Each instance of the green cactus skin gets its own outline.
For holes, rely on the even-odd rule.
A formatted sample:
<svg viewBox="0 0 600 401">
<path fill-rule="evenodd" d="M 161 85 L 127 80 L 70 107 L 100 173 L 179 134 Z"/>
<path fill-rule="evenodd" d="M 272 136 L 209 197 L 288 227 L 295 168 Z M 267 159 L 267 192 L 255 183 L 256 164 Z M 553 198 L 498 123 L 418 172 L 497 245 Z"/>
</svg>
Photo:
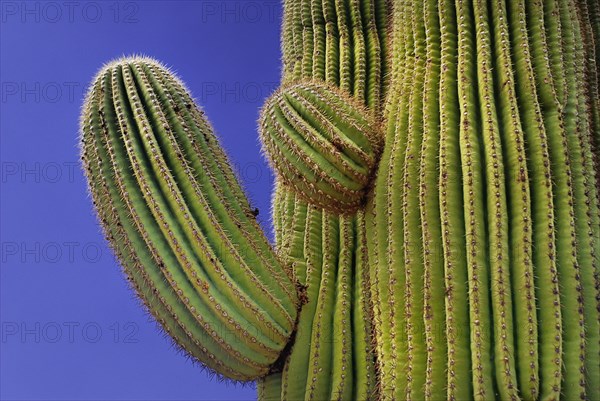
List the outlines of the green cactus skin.
<svg viewBox="0 0 600 401">
<path fill-rule="evenodd" d="M 86 101 L 82 123 L 84 161 L 94 201 L 109 240 L 139 295 L 175 341 L 209 368 L 235 380 L 258 380 L 259 400 L 494 400 L 600 400 L 600 108 L 599 81 L 600 5 L 597 0 L 502 1 L 466 0 L 288 0 L 284 2 L 282 87 L 265 103 L 259 128 L 264 149 L 278 175 L 272 203 L 276 250 L 274 254 L 250 213 L 249 206 L 212 131 L 181 83 L 155 61 L 137 58 L 115 62 L 101 70 Z M 234 342 L 211 330 L 214 326 L 237 333 Z M 253 327 L 251 338 L 237 328 Z M 223 320 L 218 311 L 226 311 L 231 320 Z"/>
<path fill-rule="evenodd" d="M 92 194 L 107 235 L 135 288 L 160 323 L 188 353 L 220 374 L 238 380 L 251 380 L 265 375 L 280 356 L 295 327 L 298 301 L 293 283 L 261 232 L 207 121 L 193 103 L 182 84 L 163 67 L 151 60 L 137 58 L 115 62 L 104 67 L 98 75 L 89 94 L 84 108 L 82 125 L 83 157 Z"/>
<path fill-rule="evenodd" d="M 598 202 L 592 146 L 599 130 L 593 126 L 599 108 L 595 96 L 597 84 L 591 34 L 589 2 L 551 1 L 443 1 L 395 2 L 392 77 L 384 115 L 387 122 L 386 144 L 367 211 L 370 244 L 377 244 L 369 249 L 377 341 L 380 394 L 382 399 L 600 399 L 599 318 L 598 300 L 599 238 Z"/>
<path fill-rule="evenodd" d="M 333 87 L 329 88 L 321 83 L 298 83 L 281 89 L 266 102 L 260 123 L 261 138 L 275 170 L 281 173 L 281 180 L 305 197 L 308 202 L 325 209 L 342 213 L 356 210 L 363 202 L 379 156 L 382 140 L 376 124 L 369 119 L 370 115 L 367 109 L 352 98 Z"/>
</svg>

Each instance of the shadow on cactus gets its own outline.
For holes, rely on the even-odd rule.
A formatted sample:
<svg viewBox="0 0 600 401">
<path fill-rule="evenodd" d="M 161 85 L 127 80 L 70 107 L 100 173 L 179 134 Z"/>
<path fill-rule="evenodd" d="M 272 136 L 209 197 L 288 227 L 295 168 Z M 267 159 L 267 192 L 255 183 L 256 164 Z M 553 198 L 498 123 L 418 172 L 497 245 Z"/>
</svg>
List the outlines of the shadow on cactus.
<svg viewBox="0 0 600 401">
<path fill-rule="evenodd" d="M 260 400 L 386 400 L 405 399 L 600 400 L 600 214 L 599 210 L 600 108 L 599 84 L 600 4 L 596 1 L 474 1 L 288 0 L 284 1 L 282 87 L 265 103 L 260 120 L 260 139 L 277 177 L 272 206 L 276 245 L 274 249 L 263 234 L 211 126 L 177 77 L 156 61 L 141 57 L 119 59 L 103 67 L 92 84 L 81 119 L 83 160 L 95 206 L 106 235 L 134 288 L 155 318 L 183 350 L 219 375 L 238 381 L 258 380 Z"/>
</svg>

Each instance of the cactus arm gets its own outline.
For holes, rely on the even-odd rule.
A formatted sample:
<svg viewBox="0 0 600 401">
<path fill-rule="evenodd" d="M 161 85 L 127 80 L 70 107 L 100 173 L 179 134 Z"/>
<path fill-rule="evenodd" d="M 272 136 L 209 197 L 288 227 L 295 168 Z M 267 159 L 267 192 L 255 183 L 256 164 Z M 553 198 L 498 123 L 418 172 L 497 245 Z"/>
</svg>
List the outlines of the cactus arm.
<svg viewBox="0 0 600 401">
<path fill-rule="evenodd" d="M 90 105 L 84 117 L 82 130 L 90 134 L 84 136 L 82 153 L 87 176 L 97 178 L 90 181 L 90 189 L 94 197 L 96 206 L 107 236 L 120 259 L 137 292 L 165 329 L 174 339 L 178 345 L 191 355 L 200 355 L 208 367 L 239 380 L 246 380 L 253 375 L 253 368 L 248 368 L 231 357 L 219 344 L 213 341 L 203 327 L 199 326 L 189 311 L 176 302 L 169 302 L 176 299 L 176 294 L 159 271 L 154 270 L 144 271 L 143 266 L 154 262 L 155 255 L 146 250 L 142 236 L 138 233 L 127 209 L 124 204 L 112 201 L 122 196 L 115 176 L 108 168 L 111 162 L 110 152 L 106 145 L 101 126 L 112 123 L 101 117 L 100 110 L 104 108 L 103 101 L 96 96 L 90 99 Z M 194 340 L 194 335 L 198 338 L 207 338 L 206 344 L 200 346 Z M 101 80 L 96 83 L 96 92 L 100 94 Z"/>
<path fill-rule="evenodd" d="M 192 251 L 201 254 L 212 245 L 215 252 L 208 255 L 216 260 L 227 260 L 230 254 L 234 254 L 230 263 L 238 263 L 243 273 L 238 276 L 238 285 L 220 285 L 219 275 L 227 277 L 228 281 L 232 281 L 227 271 L 220 266 L 216 269 L 207 269 L 207 276 L 223 294 L 232 298 L 240 298 L 246 307 L 242 311 L 244 318 L 251 324 L 265 324 L 278 341 L 285 341 L 286 337 L 281 328 L 293 323 L 265 286 L 257 279 L 245 260 L 241 258 L 238 248 L 234 246 L 213 214 L 205 211 L 210 210 L 210 203 L 206 201 L 206 197 L 199 184 L 193 180 L 193 172 L 185 159 L 176 156 L 186 151 L 177 142 L 170 129 L 160 130 L 161 123 L 167 125 L 167 118 L 163 113 L 163 108 L 168 112 L 172 112 L 170 104 L 166 99 L 159 86 L 151 85 L 141 66 L 137 66 L 135 70 L 143 91 L 142 96 L 148 105 L 148 126 L 158 127 L 157 146 L 162 148 L 168 157 L 164 158 L 172 163 L 163 163 L 161 158 L 153 158 L 159 162 L 154 166 L 155 172 L 172 170 L 171 174 L 167 173 L 163 189 L 170 188 L 174 199 L 180 201 L 172 203 L 172 208 L 178 207 L 185 213 L 183 216 L 177 215 L 180 225 L 191 227 L 187 236 L 180 240 L 184 247 L 187 240 L 196 249 Z M 264 297 L 275 307 L 262 312 L 252 299 Z M 206 233 L 207 240 L 203 241 L 199 240 L 199 232 Z M 149 140 L 146 151 L 151 152 L 154 146 Z M 176 119 L 172 119 L 175 131 L 182 128 L 176 123 Z M 153 100 L 157 99 L 164 104 L 162 108 Z M 279 315 L 279 321 L 270 319 L 269 315 L 275 317 Z M 252 294 L 251 288 L 260 290 Z M 181 199 L 187 199 L 186 204 Z M 182 189 L 178 191 L 176 186 Z"/>
<path fill-rule="evenodd" d="M 249 210 L 250 206 L 241 188 L 237 182 L 225 155 L 219 147 L 217 141 L 202 133 L 211 130 L 197 109 L 188 110 L 188 105 L 192 104 L 192 99 L 173 80 L 168 74 L 157 72 L 162 78 L 162 83 L 171 89 L 176 96 L 168 98 L 177 107 L 181 115 L 186 117 L 186 124 L 183 129 L 187 128 L 192 131 L 190 156 L 195 163 L 196 171 L 217 171 L 217 173 L 207 175 L 214 189 L 215 196 L 212 204 L 219 219 L 229 233 L 236 246 L 247 252 L 250 260 L 263 262 L 258 267 L 264 266 L 266 269 L 257 268 L 253 269 L 263 282 L 269 283 L 273 278 L 285 280 L 281 271 L 277 272 L 270 267 L 278 264 L 264 235 L 252 235 L 252 232 L 262 233 L 257 221 Z M 275 295 L 280 298 L 295 297 L 296 293 L 294 287 L 280 286 L 274 286 Z M 253 231 L 247 232 L 238 228 L 247 226 L 251 227 Z M 206 157 L 196 158 L 196 152 Z M 203 132 L 193 127 L 202 127 Z M 214 163 L 211 158 L 207 155 L 214 155 Z M 286 276 L 292 273 L 287 271 Z M 210 195 L 214 192 L 206 192 Z"/>
<path fill-rule="evenodd" d="M 370 118 L 365 118 L 364 108 L 353 99 L 334 88 L 330 88 L 318 83 L 305 83 L 283 88 L 266 102 L 261 119 L 261 138 L 267 153 L 281 180 L 294 189 L 308 201 L 330 210 L 344 212 L 358 208 L 364 200 L 370 179 L 376 165 L 381 139 L 375 124 Z"/>
<path fill-rule="evenodd" d="M 151 105 L 148 115 L 142 112 L 142 102 L 134 85 L 133 72 L 127 67 L 122 69 L 122 80 L 117 84 L 125 86 L 127 93 L 120 93 L 115 105 L 118 111 L 120 107 L 127 108 L 125 95 L 131 103 L 133 115 L 126 116 L 121 122 L 129 157 L 133 160 L 137 180 L 144 189 L 146 201 L 152 205 L 151 210 L 154 218 L 158 220 L 162 231 L 170 247 L 174 249 L 178 260 L 184 267 L 185 274 L 194 277 L 194 271 L 199 279 L 192 281 L 192 286 L 201 296 L 204 303 L 218 316 L 221 309 L 236 321 L 240 322 L 240 327 L 232 323 L 228 318 L 220 320 L 228 330 L 232 330 L 244 338 L 247 346 L 257 352 L 265 352 L 267 357 L 272 357 L 277 351 L 267 334 L 259 333 L 262 337 L 256 337 L 246 334 L 246 328 L 253 324 L 257 324 L 260 313 L 248 296 L 231 278 L 223 266 L 219 255 L 211 249 L 207 239 L 200 234 L 204 231 L 197 226 L 190 208 L 184 203 L 183 198 L 172 175 L 177 171 L 158 156 L 148 157 L 158 148 L 162 148 L 166 157 L 174 157 L 170 154 L 181 151 L 168 149 L 166 141 L 171 132 L 158 130 L 158 134 L 153 136 L 152 125 L 159 127 L 160 122 L 150 122 Z M 225 303 L 220 306 L 216 300 L 223 296 L 242 300 L 242 307 L 238 310 Z M 203 282 L 211 286 L 205 294 L 202 289 Z M 186 298 L 193 299 L 192 293 L 183 291 Z M 202 269 L 210 263 L 214 263 L 213 269 Z M 267 328 L 271 331 L 275 327 L 267 321 Z M 113 80 L 121 78 L 115 70 Z M 143 134 L 138 138 L 134 133 L 138 130 Z M 182 210 L 181 214 L 172 212 L 177 209 Z M 137 81 L 140 86 L 145 85 L 144 81 Z M 219 321 L 215 319 L 211 324 L 216 325 Z M 139 163 L 140 169 L 135 168 L 135 163 Z M 197 303 L 196 308 L 202 307 Z"/>
<path fill-rule="evenodd" d="M 140 152 L 141 144 L 136 142 L 134 125 L 132 116 L 126 114 L 131 112 L 123 102 L 124 93 L 120 90 L 115 99 L 115 113 L 107 107 L 105 111 L 109 126 L 108 133 L 105 137 L 106 145 L 113 154 L 112 158 L 115 168 L 115 174 L 120 177 L 121 195 L 127 197 L 132 194 L 129 202 L 130 210 L 136 221 L 137 226 L 151 249 L 155 246 L 158 250 L 156 256 L 166 268 L 166 277 L 171 279 L 170 283 L 178 295 L 177 299 L 181 302 L 186 298 L 190 300 L 190 311 L 207 309 L 215 311 L 217 307 L 214 289 L 211 293 L 209 289 L 203 297 L 194 297 L 195 292 L 201 292 L 199 288 L 202 284 L 208 282 L 207 276 L 201 275 L 191 284 L 186 280 L 185 274 L 189 272 L 177 267 L 182 263 L 185 256 L 183 248 L 170 248 L 175 240 L 175 235 L 182 234 L 178 230 L 171 234 L 171 238 L 163 232 L 160 226 L 170 225 L 175 230 L 174 218 L 168 212 L 164 199 L 161 198 L 157 184 L 143 174 L 148 171 L 149 167 L 140 156 L 135 156 L 133 152 Z M 213 327 L 212 338 L 218 342 L 222 341 L 220 333 L 213 329 L 223 323 L 213 314 L 205 314 L 197 317 L 198 323 L 204 324 L 206 328 Z M 249 353 L 243 356 L 255 358 L 262 361 L 263 357 L 258 351 L 256 347 L 246 347 L 247 344 L 237 344 L 232 350 L 241 356 L 244 351 Z M 109 78 L 113 89 L 122 88 L 124 77 L 120 75 L 120 68 L 116 68 Z M 125 146 L 121 147 L 117 128 L 115 119 L 121 125 L 120 130 L 123 134 Z M 152 206 L 144 209 L 144 193 L 154 195 L 154 202 L 145 197 L 146 202 Z M 127 169 L 133 170 L 136 176 L 126 176 Z M 125 150 L 130 154 L 131 168 L 127 165 L 128 156 Z M 158 223 L 149 219 L 150 216 L 157 216 Z M 108 98 L 112 97 L 111 88 L 107 88 Z M 141 181 L 140 188 L 136 188 L 136 179 Z M 137 192 L 137 199 L 132 196 Z"/>
<path fill-rule="evenodd" d="M 297 301 L 295 289 L 287 272 L 272 255 L 265 239 L 261 250 L 259 239 L 242 243 L 244 236 L 258 235 L 240 231 L 230 234 L 235 217 L 235 207 L 228 216 L 218 209 L 214 178 L 208 179 L 192 166 L 195 156 L 190 131 L 205 129 L 201 135 L 206 141 L 216 141 L 208 125 L 186 122 L 176 113 L 175 86 L 185 93 L 180 84 L 164 85 L 159 76 L 168 74 L 160 65 L 147 59 L 134 58 L 109 64 L 100 73 L 86 103 L 83 114 L 90 123 L 82 125 L 83 156 L 88 166 L 94 166 L 93 160 L 100 159 L 96 168 L 87 168 L 90 187 L 107 233 L 128 274 L 151 311 L 163 325 L 191 355 L 222 375 L 238 380 L 249 380 L 268 373 L 290 337 L 295 324 Z M 213 154 L 215 163 L 223 162 L 224 156 L 221 151 Z M 230 197 L 230 203 L 236 203 L 242 197 L 239 193 Z M 218 247 L 229 247 L 233 256 L 228 256 Z M 220 169 L 218 174 L 226 175 L 230 169 Z M 191 101 L 182 109 L 193 108 Z M 105 191 L 96 190 L 99 182 Z M 249 224 L 250 230 L 259 226 Z M 253 270 L 248 268 L 251 259 Z"/>
</svg>

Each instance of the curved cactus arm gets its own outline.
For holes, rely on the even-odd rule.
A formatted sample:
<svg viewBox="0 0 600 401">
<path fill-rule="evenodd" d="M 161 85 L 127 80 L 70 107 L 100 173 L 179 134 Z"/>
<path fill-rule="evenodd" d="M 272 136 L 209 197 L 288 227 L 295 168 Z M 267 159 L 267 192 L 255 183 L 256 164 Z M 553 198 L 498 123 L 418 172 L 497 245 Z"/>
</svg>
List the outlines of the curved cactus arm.
<svg viewBox="0 0 600 401">
<path fill-rule="evenodd" d="M 178 79 L 157 62 L 144 58 L 129 58 L 108 64 L 99 73 L 86 100 L 82 122 L 82 154 L 92 194 L 106 234 L 134 285 L 151 312 L 182 347 L 195 358 L 223 376 L 238 380 L 251 380 L 269 373 L 295 329 L 298 301 L 290 270 L 286 270 L 275 255 L 252 214 L 248 203 L 208 123 Z"/>
</svg>

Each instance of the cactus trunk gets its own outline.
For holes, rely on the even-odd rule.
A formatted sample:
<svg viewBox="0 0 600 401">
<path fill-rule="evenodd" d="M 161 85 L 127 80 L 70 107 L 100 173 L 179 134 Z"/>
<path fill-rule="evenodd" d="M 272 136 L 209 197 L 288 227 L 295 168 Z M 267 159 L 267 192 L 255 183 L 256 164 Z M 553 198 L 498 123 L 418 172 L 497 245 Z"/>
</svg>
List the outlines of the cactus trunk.
<svg viewBox="0 0 600 401">
<path fill-rule="evenodd" d="M 367 213 L 374 247 L 370 249 L 381 394 L 384 399 L 600 399 L 600 384 L 598 288 L 599 250 L 598 198 L 592 149 L 599 130 L 594 125 L 598 110 L 597 85 L 588 6 L 583 2 L 559 1 L 538 2 L 514 1 L 443 1 L 395 2 L 394 19 L 393 79 L 386 105 L 386 146 Z"/>
</svg>

